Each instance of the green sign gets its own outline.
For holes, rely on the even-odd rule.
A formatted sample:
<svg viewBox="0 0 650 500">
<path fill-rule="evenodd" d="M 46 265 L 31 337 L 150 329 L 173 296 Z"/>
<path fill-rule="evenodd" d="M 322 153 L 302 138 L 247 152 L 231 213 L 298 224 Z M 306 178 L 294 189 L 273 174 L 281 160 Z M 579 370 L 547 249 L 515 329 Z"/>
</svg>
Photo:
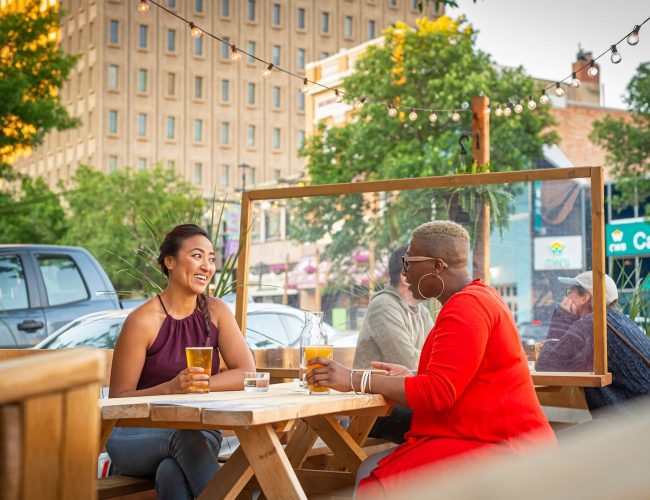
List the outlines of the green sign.
<svg viewBox="0 0 650 500">
<path fill-rule="evenodd" d="M 609 257 L 623 257 L 650 254 L 650 224 L 639 218 L 631 222 L 617 222 L 606 225 L 606 255 Z"/>
</svg>

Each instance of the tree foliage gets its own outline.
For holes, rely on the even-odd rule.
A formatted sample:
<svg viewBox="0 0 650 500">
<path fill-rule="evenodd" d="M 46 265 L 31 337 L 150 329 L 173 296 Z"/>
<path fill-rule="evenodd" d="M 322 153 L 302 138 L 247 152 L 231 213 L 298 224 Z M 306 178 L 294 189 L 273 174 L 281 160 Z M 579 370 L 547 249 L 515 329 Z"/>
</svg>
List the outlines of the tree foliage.
<svg viewBox="0 0 650 500">
<path fill-rule="evenodd" d="M 11 13 L 0 16 L 0 97 L 0 177 L 12 179 L 10 164 L 20 153 L 28 153 L 36 146 L 42 144 L 45 134 L 54 128 L 64 130 L 76 127 L 80 124 L 79 120 L 70 116 L 58 97 L 59 91 L 77 62 L 78 56 L 66 55 L 58 48 L 56 35 L 59 29 L 59 11 L 56 6 L 41 10 L 39 6 L 40 2 L 32 1 L 22 13 Z"/>
<path fill-rule="evenodd" d="M 593 129 L 590 139 L 604 148 L 607 153 L 607 163 L 613 166 L 612 173 L 617 179 L 617 185 L 621 194 L 615 198 L 616 205 L 621 209 L 634 204 L 636 198 L 641 206 L 650 198 L 650 180 L 646 179 L 650 171 L 650 63 L 642 63 L 628 85 L 627 90 L 628 94 L 625 100 L 631 113 L 631 119 L 617 119 L 607 116 L 602 120 L 594 122 Z M 646 205 L 646 215 L 650 215 L 650 205 Z"/>
</svg>

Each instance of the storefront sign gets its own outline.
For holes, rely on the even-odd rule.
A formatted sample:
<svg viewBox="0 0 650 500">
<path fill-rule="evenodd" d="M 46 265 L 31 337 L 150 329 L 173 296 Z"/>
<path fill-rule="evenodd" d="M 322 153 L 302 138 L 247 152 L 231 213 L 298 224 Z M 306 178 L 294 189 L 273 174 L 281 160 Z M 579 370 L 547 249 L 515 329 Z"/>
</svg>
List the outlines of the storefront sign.
<svg viewBox="0 0 650 500">
<path fill-rule="evenodd" d="M 558 236 L 556 237 L 542 237 L 534 238 L 534 270 L 538 271 L 549 270 L 583 269 L 583 251 L 582 236 Z"/>
<path fill-rule="evenodd" d="M 606 225 L 606 255 L 609 257 L 620 257 L 650 254 L 650 225 L 640 218 L 630 222 L 617 222 Z"/>
</svg>

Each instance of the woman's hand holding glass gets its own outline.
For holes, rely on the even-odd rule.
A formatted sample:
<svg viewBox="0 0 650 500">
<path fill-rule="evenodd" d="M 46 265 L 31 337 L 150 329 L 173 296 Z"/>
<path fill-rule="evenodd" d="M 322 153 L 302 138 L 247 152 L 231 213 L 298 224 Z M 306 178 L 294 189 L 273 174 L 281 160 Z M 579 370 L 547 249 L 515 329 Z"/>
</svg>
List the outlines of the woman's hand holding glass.
<svg viewBox="0 0 650 500">
<path fill-rule="evenodd" d="M 326 387 L 341 392 L 347 392 L 351 390 L 350 385 L 350 374 L 352 370 L 335 361 L 321 357 L 316 357 L 307 361 L 307 366 L 318 364 L 323 367 L 315 368 L 307 373 L 305 379 L 307 384 L 316 387 Z"/>
<path fill-rule="evenodd" d="M 205 389 L 196 389 L 197 387 L 208 388 L 210 383 L 210 375 L 203 373 L 204 369 L 197 367 L 189 367 L 180 372 L 170 383 L 170 393 L 173 394 L 200 393 L 205 393 Z"/>
</svg>

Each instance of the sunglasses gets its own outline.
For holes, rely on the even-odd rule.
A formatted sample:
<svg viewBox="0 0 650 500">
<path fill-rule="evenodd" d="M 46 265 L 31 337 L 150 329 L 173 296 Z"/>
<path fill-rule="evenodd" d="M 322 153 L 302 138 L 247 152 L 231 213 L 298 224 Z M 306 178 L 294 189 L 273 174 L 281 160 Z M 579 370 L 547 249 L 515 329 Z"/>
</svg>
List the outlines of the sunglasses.
<svg viewBox="0 0 650 500">
<path fill-rule="evenodd" d="M 439 259 L 434 257 L 416 256 L 408 256 L 404 255 L 402 258 L 403 269 L 403 273 L 407 273 L 411 262 L 420 262 Z M 443 267 L 446 268 L 449 266 L 443 261 Z"/>
<path fill-rule="evenodd" d="M 572 287 L 566 290 L 565 294 L 567 297 L 570 296 L 573 291 L 577 292 L 580 296 L 584 295 L 587 293 L 585 289 L 581 287 L 575 286 Z"/>
</svg>

